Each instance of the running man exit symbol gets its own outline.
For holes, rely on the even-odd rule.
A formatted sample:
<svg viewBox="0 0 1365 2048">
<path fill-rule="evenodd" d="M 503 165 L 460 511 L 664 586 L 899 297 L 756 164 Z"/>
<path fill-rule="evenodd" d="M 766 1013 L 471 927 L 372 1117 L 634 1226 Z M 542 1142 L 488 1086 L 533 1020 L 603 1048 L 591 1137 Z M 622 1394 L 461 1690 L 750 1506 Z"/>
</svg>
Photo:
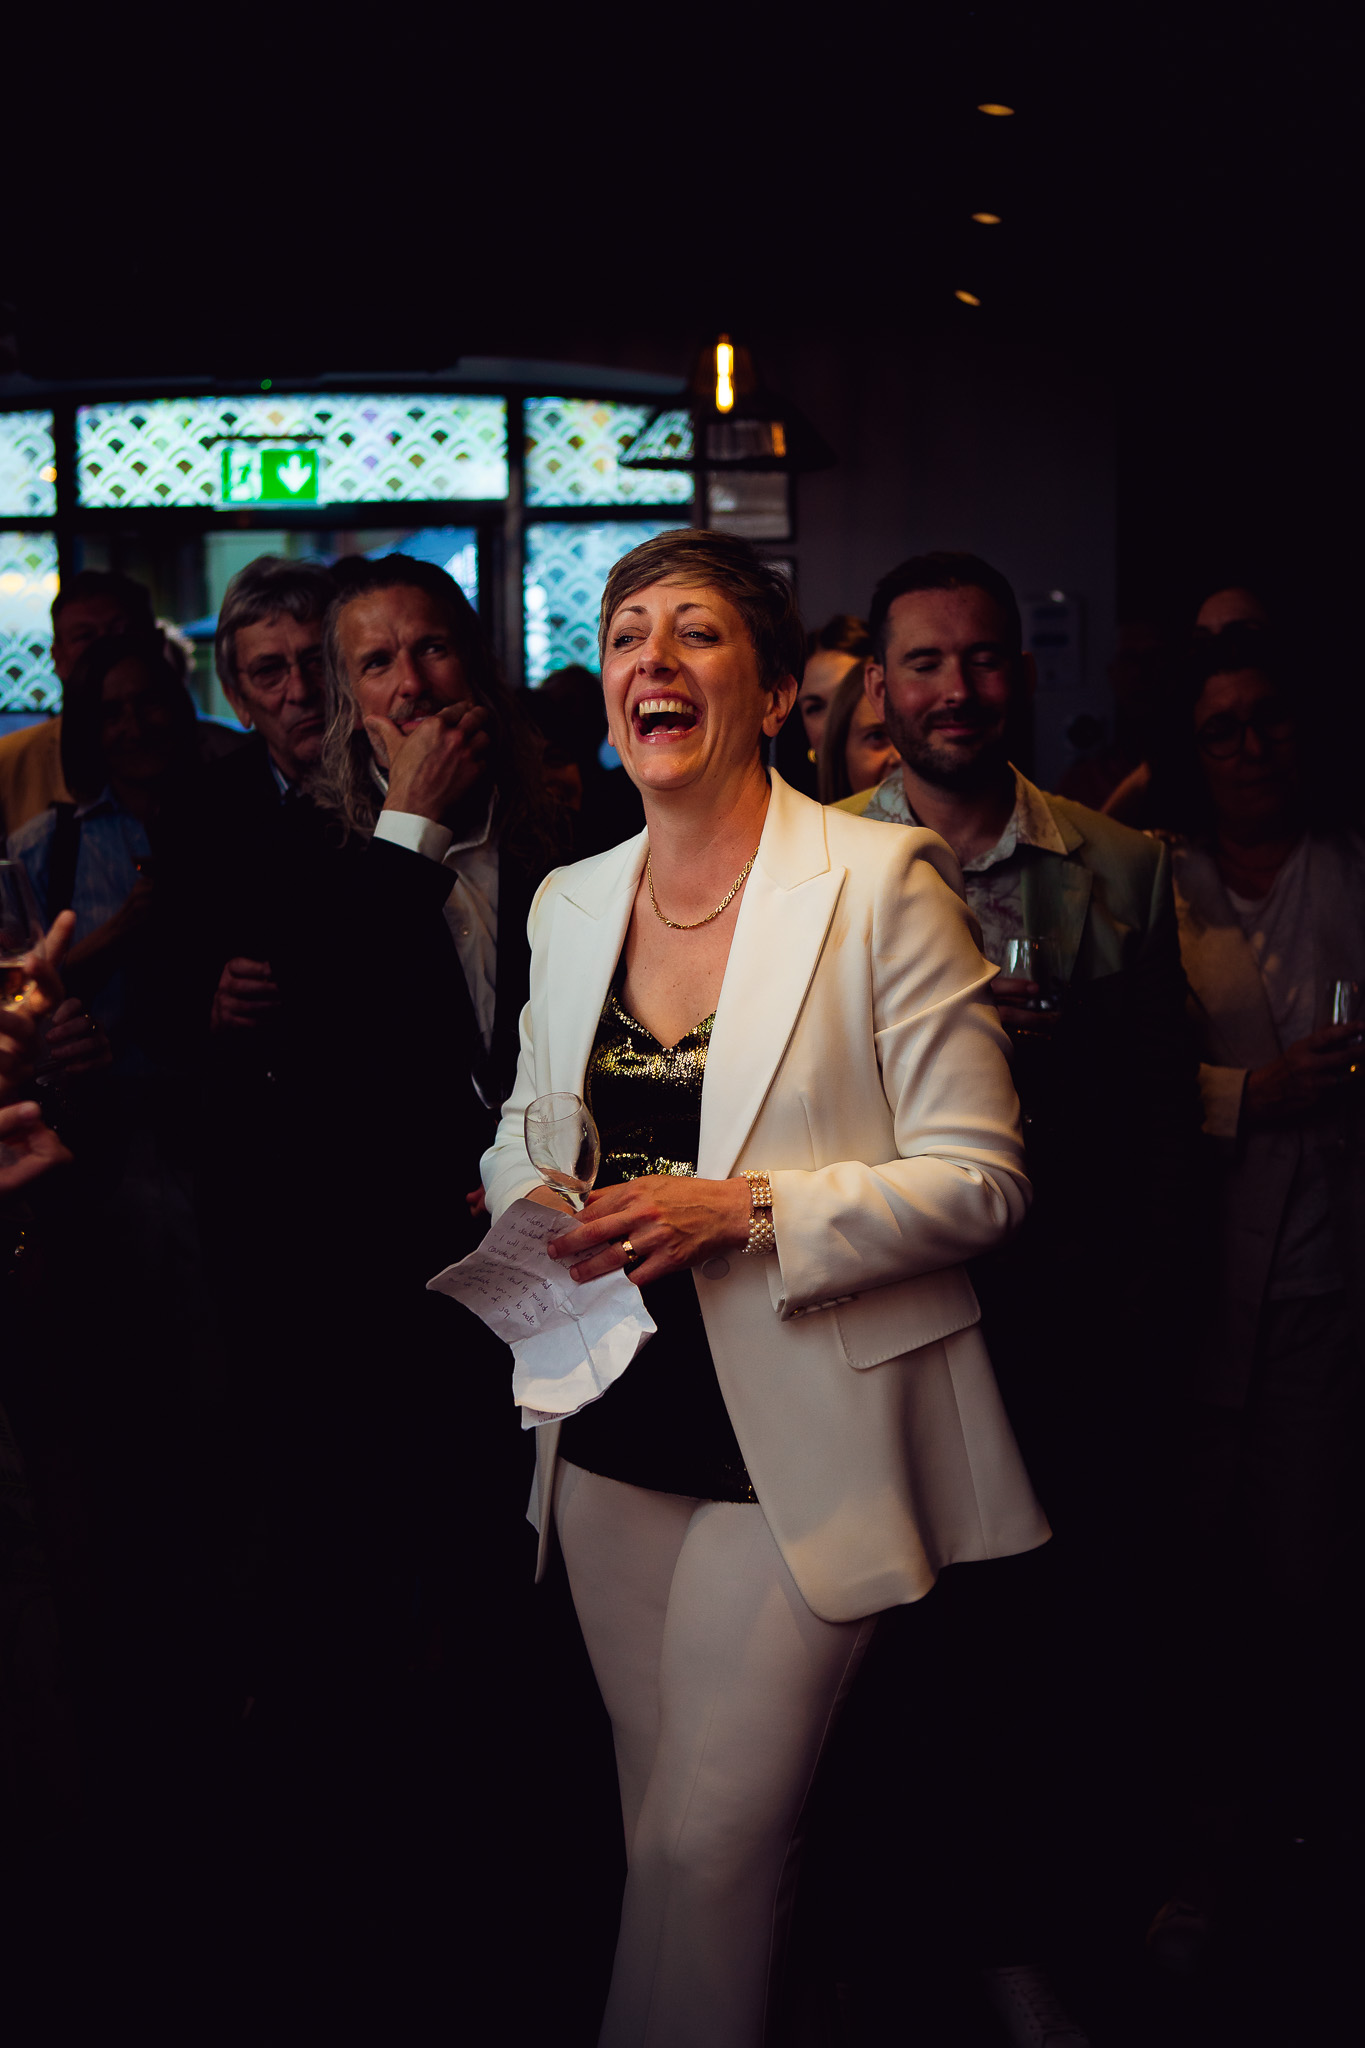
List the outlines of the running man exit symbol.
<svg viewBox="0 0 1365 2048">
<path fill-rule="evenodd" d="M 275 483 L 290 497 L 316 499 L 317 491 L 317 454 L 311 451 L 306 455 L 295 449 L 284 460 L 279 460 L 275 451 L 267 451 L 263 458 L 263 477 L 264 495 L 272 497 L 270 470 L 273 462 Z"/>
</svg>

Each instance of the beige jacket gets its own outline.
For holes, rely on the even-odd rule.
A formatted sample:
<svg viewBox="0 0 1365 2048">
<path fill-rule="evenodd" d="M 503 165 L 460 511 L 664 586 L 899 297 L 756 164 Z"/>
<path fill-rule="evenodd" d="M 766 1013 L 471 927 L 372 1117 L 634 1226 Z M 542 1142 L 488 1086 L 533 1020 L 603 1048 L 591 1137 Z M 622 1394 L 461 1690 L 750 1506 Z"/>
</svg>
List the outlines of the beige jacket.
<svg viewBox="0 0 1365 2048">
<path fill-rule="evenodd" d="M 54 803 L 71 801 L 61 770 L 61 719 L 59 715 L 0 738 L 0 839 L 6 838 Z"/>
<path fill-rule="evenodd" d="M 1002 1240 L 1021 1220 L 1029 1197 L 1005 1036 L 983 991 L 994 972 L 981 956 L 952 853 L 935 834 L 847 817 L 798 795 L 774 776 L 772 802 L 738 920 L 710 1041 L 702 1098 L 698 1176 L 712 1179 L 759 1167 L 772 1175 L 777 1255 L 710 1259 L 693 1274 L 718 1377 L 755 1490 L 798 1586 L 815 1613 L 846 1621 L 921 1597 L 947 1563 L 1013 1554 L 1040 1545 L 1049 1533 L 1020 1460 L 977 1328 L 978 1308 L 962 1262 Z M 647 849 L 644 835 L 548 877 L 529 916 L 532 964 L 518 1078 L 482 1172 L 493 1216 L 539 1183 L 523 1146 L 523 1111 L 535 1096 L 558 1089 L 580 1093 L 602 1006 L 619 959 Z M 537 1503 L 544 1555 L 558 1428 L 539 1430 Z M 629 1369 L 649 1371 L 648 1346 Z"/>
</svg>

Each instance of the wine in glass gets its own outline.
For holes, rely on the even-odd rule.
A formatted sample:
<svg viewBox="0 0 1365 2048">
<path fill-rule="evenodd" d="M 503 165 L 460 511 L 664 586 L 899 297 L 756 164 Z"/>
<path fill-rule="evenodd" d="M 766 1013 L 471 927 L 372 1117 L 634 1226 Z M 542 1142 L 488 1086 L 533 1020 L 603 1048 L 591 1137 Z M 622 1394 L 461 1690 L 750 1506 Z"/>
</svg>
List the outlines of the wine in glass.
<svg viewBox="0 0 1365 2048">
<path fill-rule="evenodd" d="M 582 1196 L 593 1187 L 600 1163 L 600 1139 L 593 1117 L 583 1101 L 572 1092 L 556 1092 L 534 1099 L 524 1114 L 525 1141 L 528 1156 L 548 1185 L 568 1195 L 576 1208 L 582 1207 Z"/>
<path fill-rule="evenodd" d="M 31 978 L 25 965 L 25 956 L 41 943 L 44 935 L 40 916 L 26 870 L 20 862 L 0 858 L 0 1006 L 18 1005 L 24 1001 L 29 989 Z"/>
</svg>

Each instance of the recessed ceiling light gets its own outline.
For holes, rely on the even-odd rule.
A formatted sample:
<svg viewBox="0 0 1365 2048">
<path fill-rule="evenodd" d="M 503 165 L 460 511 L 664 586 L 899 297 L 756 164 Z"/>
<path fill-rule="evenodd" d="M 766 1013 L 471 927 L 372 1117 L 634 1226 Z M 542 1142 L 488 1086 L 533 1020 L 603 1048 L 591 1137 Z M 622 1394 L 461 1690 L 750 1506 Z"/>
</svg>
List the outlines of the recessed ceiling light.
<svg viewBox="0 0 1365 2048">
<path fill-rule="evenodd" d="M 1003 117 L 1014 115 L 1015 110 L 1011 107 L 1002 103 L 981 103 L 976 110 L 990 116 Z"/>
<path fill-rule="evenodd" d="M 1002 216 L 989 212 L 976 212 L 971 216 L 974 222 L 986 225 L 992 225 L 1001 224 Z"/>
<path fill-rule="evenodd" d="M 965 304 L 973 306 L 980 306 L 981 302 L 978 296 L 966 290 L 959 289 L 954 292 L 955 298 Z"/>
</svg>

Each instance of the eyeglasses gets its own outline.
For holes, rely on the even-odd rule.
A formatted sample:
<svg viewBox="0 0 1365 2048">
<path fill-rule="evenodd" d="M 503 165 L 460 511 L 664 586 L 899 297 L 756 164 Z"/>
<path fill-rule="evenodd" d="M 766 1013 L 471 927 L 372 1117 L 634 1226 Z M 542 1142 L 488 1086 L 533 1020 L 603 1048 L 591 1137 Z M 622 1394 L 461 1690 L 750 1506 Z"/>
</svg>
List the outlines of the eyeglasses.
<svg viewBox="0 0 1365 2048">
<path fill-rule="evenodd" d="M 1269 743 L 1279 743 L 1293 736 L 1294 718 L 1290 706 L 1281 698 L 1267 697 L 1256 704 L 1245 719 L 1230 711 L 1216 714 L 1205 722 L 1196 735 L 1198 745 L 1205 755 L 1214 759 L 1231 759 L 1243 750 L 1247 729 L 1253 729 L 1262 748 Z"/>
<path fill-rule="evenodd" d="M 266 694 L 283 688 L 292 673 L 297 672 L 301 681 L 310 684 L 320 684 L 323 679 L 325 663 L 322 648 L 305 650 L 298 658 L 292 659 L 282 656 L 265 657 L 243 673 L 242 679 L 254 690 Z"/>
</svg>

